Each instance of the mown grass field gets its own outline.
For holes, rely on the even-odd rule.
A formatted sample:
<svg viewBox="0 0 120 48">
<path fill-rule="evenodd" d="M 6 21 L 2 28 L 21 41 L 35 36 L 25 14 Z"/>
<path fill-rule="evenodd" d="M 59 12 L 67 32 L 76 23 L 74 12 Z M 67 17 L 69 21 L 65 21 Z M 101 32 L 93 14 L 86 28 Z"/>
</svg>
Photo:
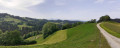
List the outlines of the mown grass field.
<svg viewBox="0 0 120 48">
<path fill-rule="evenodd" d="M 27 39 L 25 40 L 36 40 L 37 41 L 37 45 L 41 44 L 39 45 L 47 44 L 51 44 L 55 43 L 60 42 L 67 39 L 67 34 L 66 30 L 61 30 L 59 31 L 58 31 L 51 35 L 45 39 L 43 39 L 42 34 L 40 35 L 34 36 Z"/>
<path fill-rule="evenodd" d="M 115 36 L 120 38 L 120 23 L 112 22 L 103 22 L 100 26 L 103 28 L 109 33 Z"/>
<path fill-rule="evenodd" d="M 16 23 L 22 22 L 20 20 L 7 16 L 7 17 L 3 19 L 6 21 L 14 21 Z"/>
<path fill-rule="evenodd" d="M 63 30 L 59 31 L 55 33 L 54 34 L 54 35 L 48 37 L 45 42 L 41 43 L 44 44 L 51 44 L 63 41 L 67 39 L 67 34 L 66 30 Z"/>
<path fill-rule="evenodd" d="M 61 31 L 59 31 L 50 36 L 42 42 L 46 44 L 44 44 L 40 43 L 31 45 L 15 46 L 5 46 L 7 47 L 3 46 L 0 46 L 0 48 L 101 48 L 99 47 L 104 48 L 110 48 L 110 47 L 107 42 L 106 40 L 100 33 L 96 26 L 96 24 L 84 24 L 80 25 L 76 27 L 69 29 Z M 39 38 L 35 40 L 39 41 L 37 40 L 41 41 L 43 39 L 39 39 Z M 65 41 L 62 41 L 63 40 Z M 54 43 L 55 42 L 57 43 Z"/>
<path fill-rule="evenodd" d="M 24 27 L 32 28 L 32 26 L 29 26 L 24 23 L 25 24 L 19 25 L 18 26 L 21 30 L 23 26 Z"/>
<path fill-rule="evenodd" d="M 46 48 L 100 48 L 98 47 L 105 48 L 110 48 L 107 42 L 103 36 L 100 37 L 100 33 L 96 26 L 96 24 L 84 24 L 79 26 L 78 26 L 67 30 L 67 40 L 64 41 L 59 43 L 50 45 L 46 45 Z"/>
</svg>

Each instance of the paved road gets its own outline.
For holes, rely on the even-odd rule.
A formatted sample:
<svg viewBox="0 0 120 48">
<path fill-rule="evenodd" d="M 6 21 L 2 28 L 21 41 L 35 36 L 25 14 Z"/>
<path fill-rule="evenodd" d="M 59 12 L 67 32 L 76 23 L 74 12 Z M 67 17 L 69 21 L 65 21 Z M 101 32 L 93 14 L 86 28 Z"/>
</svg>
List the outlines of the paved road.
<svg viewBox="0 0 120 48">
<path fill-rule="evenodd" d="M 97 25 L 97 26 L 100 31 L 104 36 L 108 42 L 111 47 L 112 48 L 120 48 L 120 38 L 118 38 L 114 36 L 113 36 L 100 27 L 100 23 L 98 24 Z"/>
</svg>

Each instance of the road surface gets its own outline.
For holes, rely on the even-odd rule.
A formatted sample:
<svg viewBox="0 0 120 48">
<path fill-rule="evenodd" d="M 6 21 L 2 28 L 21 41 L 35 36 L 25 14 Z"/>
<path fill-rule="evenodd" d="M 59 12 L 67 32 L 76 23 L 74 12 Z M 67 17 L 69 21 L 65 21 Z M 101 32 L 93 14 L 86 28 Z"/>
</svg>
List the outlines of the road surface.
<svg viewBox="0 0 120 48">
<path fill-rule="evenodd" d="M 100 31 L 104 36 L 108 42 L 111 47 L 112 48 L 120 48 L 120 38 L 118 38 L 110 34 L 100 27 L 100 23 L 98 24 L 97 25 L 97 26 Z"/>
</svg>

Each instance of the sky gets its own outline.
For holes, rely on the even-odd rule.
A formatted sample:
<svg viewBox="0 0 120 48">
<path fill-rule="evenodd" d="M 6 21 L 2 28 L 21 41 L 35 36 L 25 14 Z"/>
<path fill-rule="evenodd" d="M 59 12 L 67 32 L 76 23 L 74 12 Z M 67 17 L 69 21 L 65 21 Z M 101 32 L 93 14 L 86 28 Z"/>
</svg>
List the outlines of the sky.
<svg viewBox="0 0 120 48">
<path fill-rule="evenodd" d="M 120 18 L 120 0 L 0 0 L 0 13 L 6 13 L 18 16 L 24 17 L 28 17 L 40 19 L 55 19 L 70 20 L 76 20 L 87 21 L 93 19 L 99 19 L 101 16 L 108 15 L 112 18 L 114 19 L 115 18 Z"/>
</svg>

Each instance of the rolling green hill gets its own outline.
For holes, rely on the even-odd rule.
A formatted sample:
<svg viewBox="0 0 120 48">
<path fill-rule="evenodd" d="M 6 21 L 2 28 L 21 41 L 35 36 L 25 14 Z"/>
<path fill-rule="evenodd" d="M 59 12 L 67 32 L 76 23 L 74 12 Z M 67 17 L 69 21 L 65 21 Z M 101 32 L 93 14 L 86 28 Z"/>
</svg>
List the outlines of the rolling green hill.
<svg viewBox="0 0 120 48">
<path fill-rule="evenodd" d="M 21 31 L 22 36 L 23 35 L 26 34 L 30 32 L 37 31 L 41 31 L 42 27 L 47 21 L 48 20 L 36 19 L 25 17 L 21 17 L 12 15 L 5 13 L 0 13 L 0 30 L 2 30 L 2 32 L 10 31 L 17 30 Z"/>
<path fill-rule="evenodd" d="M 112 22 L 103 22 L 101 25 L 102 29 L 103 28 L 109 33 L 115 36 L 120 38 L 120 23 Z"/>
<path fill-rule="evenodd" d="M 76 27 L 65 30 L 62 30 L 55 33 L 50 36 L 46 39 L 42 39 L 40 36 L 42 35 L 35 36 L 39 38 L 30 37 L 33 38 L 38 41 L 43 41 L 43 42 L 31 45 L 27 45 L 17 46 L 0 46 L 0 48 L 100 48 L 98 47 L 105 48 L 110 48 L 110 47 L 105 39 L 100 33 L 96 26 L 96 24 L 84 24 L 80 25 Z M 27 40 L 32 40 L 30 38 Z"/>
<path fill-rule="evenodd" d="M 52 44 L 63 41 L 63 40 L 67 39 L 67 35 L 66 37 L 67 33 L 66 35 L 66 30 L 62 30 L 58 31 L 51 35 L 45 39 L 43 39 L 42 34 L 28 38 L 25 40 L 36 40 L 38 45 L 41 44 L 41 45 L 46 44 Z"/>
<path fill-rule="evenodd" d="M 110 48 L 105 39 L 103 36 L 100 38 L 99 39 L 100 35 L 98 28 L 97 30 L 96 24 L 84 24 L 79 26 L 78 26 L 67 30 L 67 40 L 64 41 L 59 43 L 50 45 L 46 45 L 46 48 L 99 48 L 101 46 L 103 48 Z M 98 42 L 101 41 L 101 43 Z"/>
<path fill-rule="evenodd" d="M 22 36 L 23 35 L 29 33 L 29 32 L 38 31 L 40 32 L 41 31 L 44 24 L 48 22 L 52 22 L 60 24 L 63 23 L 71 23 L 69 24 L 79 22 L 81 21 L 75 21 L 63 20 L 65 21 L 61 20 L 53 20 L 41 19 L 37 19 L 26 17 L 21 17 L 12 15 L 5 13 L 0 13 L 0 30 L 2 30 L 2 32 L 10 31 L 17 30 L 21 31 Z"/>
</svg>

